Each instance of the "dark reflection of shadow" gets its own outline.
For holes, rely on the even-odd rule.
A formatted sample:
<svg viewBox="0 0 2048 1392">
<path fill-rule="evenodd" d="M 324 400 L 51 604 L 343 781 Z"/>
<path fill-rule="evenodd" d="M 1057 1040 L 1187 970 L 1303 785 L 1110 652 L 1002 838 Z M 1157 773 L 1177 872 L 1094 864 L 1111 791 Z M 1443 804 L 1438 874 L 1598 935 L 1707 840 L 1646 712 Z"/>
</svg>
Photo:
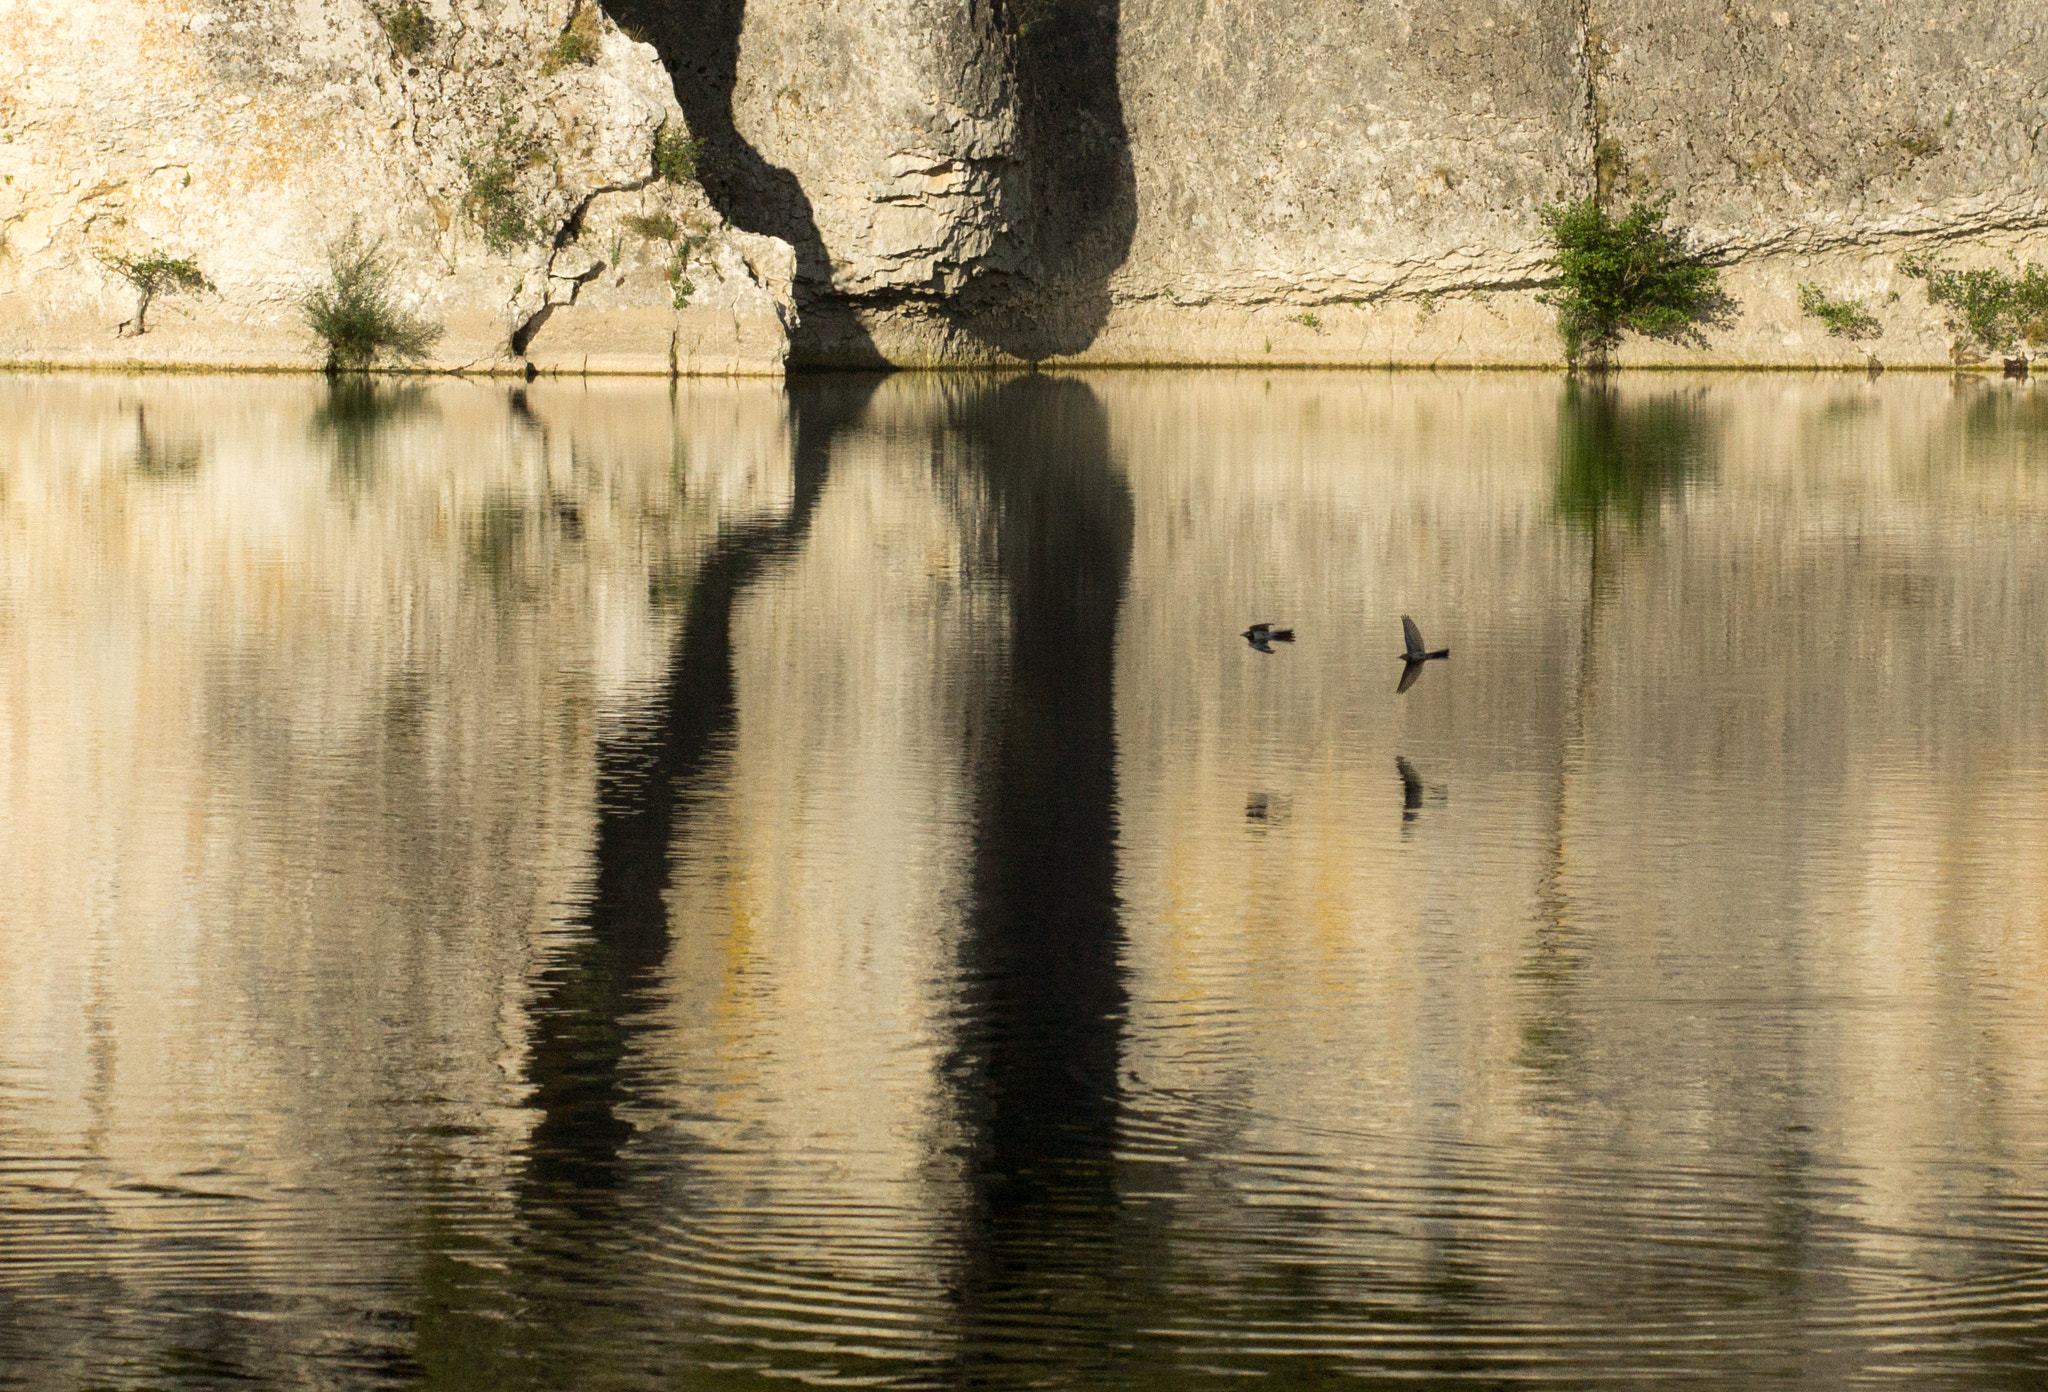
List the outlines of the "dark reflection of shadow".
<svg viewBox="0 0 2048 1392">
<path fill-rule="evenodd" d="M 662 992 L 671 939 L 666 899 L 674 840 L 687 824 L 691 797 L 731 738 L 736 720 L 731 634 L 734 605 L 751 584 L 802 546 L 823 488 L 834 438 L 859 416 L 874 381 L 846 378 L 789 388 L 794 430 L 792 503 L 784 515 L 731 527 L 718 538 L 680 599 L 684 609 L 656 701 L 632 731 L 597 748 L 595 886 L 570 944 L 540 973 L 528 1015 L 528 1106 L 538 1114 L 513 1197 L 520 1216 L 517 1250 L 496 1249 L 462 1231 L 460 1202 L 424 1221 L 417 1360 L 424 1385 L 466 1389 L 560 1388 L 590 1383 L 590 1352 L 655 1324 L 668 1328 L 673 1314 L 633 1307 L 616 1254 L 631 1250 L 657 1216 L 627 1179 L 623 1150 L 636 1129 L 626 1113 L 639 1095 L 632 1067 L 642 1017 Z"/>
<path fill-rule="evenodd" d="M 374 483 L 377 460 L 387 445 L 389 432 L 396 426 L 433 415 L 435 408 L 428 388 L 420 384 L 385 385 L 364 374 L 339 374 L 327 378 L 327 397 L 310 419 L 312 437 L 332 450 L 334 480 L 352 491 Z"/>
<path fill-rule="evenodd" d="M 1057 1287 L 1069 1312 L 1114 1309 L 1113 1277 L 1104 1254 L 1118 1220 L 1112 1166 L 1125 993 L 1118 898 L 1114 704 L 1114 637 L 1133 538 L 1133 499 L 1107 459 L 1107 421 L 1093 394 L 1082 384 L 1033 377 L 992 389 L 970 402 L 957 422 L 985 478 L 999 574 L 1009 598 L 1012 636 L 1006 682 L 993 696 L 987 758 L 978 770 L 972 897 L 962 942 L 963 1015 L 949 1075 L 969 1130 L 969 1165 L 978 1190 L 966 1237 L 961 1285 L 963 1374 L 974 1386 L 999 1375 L 1004 1348 L 1045 1315 L 1046 1290 Z M 1113 1328 L 1062 1332 L 1100 1351 Z"/>
<path fill-rule="evenodd" d="M 1693 389 L 1656 393 L 1624 392 L 1611 382 L 1572 379 L 1564 385 L 1559 417 L 1556 507 L 1570 521 L 1596 527 L 1605 518 L 1618 517 L 1638 526 L 1665 496 L 1678 492 L 1691 479 L 1711 474 L 1716 428 L 1703 404 L 1704 390 Z"/>
<path fill-rule="evenodd" d="M 717 211 L 741 230 L 780 238 L 792 244 L 796 255 L 796 291 L 800 321 L 792 336 L 792 363 L 829 361 L 834 366 L 882 366 L 884 361 L 851 315 L 830 312 L 832 268 L 814 217 L 812 202 L 793 172 L 770 164 L 737 129 L 732 108 L 746 0 L 605 0 L 605 10 L 627 33 L 656 47 L 669 73 L 692 136 L 704 143 L 697 162 L 699 180 Z"/>
<path fill-rule="evenodd" d="M 617 1184 L 620 1149 L 634 1128 L 619 1112 L 631 1089 L 623 1071 L 634 1031 L 629 1018 L 659 984 L 670 941 L 665 893 L 671 876 L 670 852 L 693 786 L 729 739 L 736 720 L 730 626 L 735 602 L 764 569 L 794 554 L 809 527 L 826 474 L 832 438 L 859 414 L 873 383 L 849 379 L 790 388 L 795 424 L 793 500 L 783 516 L 736 526 L 723 533 L 697 571 L 658 697 L 644 725 L 597 750 L 596 884 L 579 942 L 543 973 L 533 1006 L 528 1075 L 539 1120 L 529 1144 L 528 1189 L 543 1207 L 575 1207 Z"/>
</svg>

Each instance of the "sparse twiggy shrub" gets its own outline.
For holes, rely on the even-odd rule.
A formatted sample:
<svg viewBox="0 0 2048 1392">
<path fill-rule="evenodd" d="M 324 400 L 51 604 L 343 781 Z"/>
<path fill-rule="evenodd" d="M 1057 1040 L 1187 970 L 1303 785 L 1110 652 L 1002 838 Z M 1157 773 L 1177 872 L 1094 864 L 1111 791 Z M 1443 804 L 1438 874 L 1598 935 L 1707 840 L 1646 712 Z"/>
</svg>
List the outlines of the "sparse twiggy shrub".
<svg viewBox="0 0 2048 1392">
<path fill-rule="evenodd" d="M 1903 274 L 1924 281 L 1929 302 L 1945 308 L 1951 330 L 1965 336 L 1969 344 L 1989 353 L 2011 353 L 2023 340 L 2030 346 L 2048 344 L 2048 274 L 2039 266 L 2026 266 L 2015 275 L 1993 268 L 1957 270 L 1928 256 L 1903 256 L 1898 267 Z"/>
<path fill-rule="evenodd" d="M 1830 335 L 1854 341 L 1880 336 L 1881 331 L 1880 321 L 1867 310 L 1860 299 L 1830 297 L 1813 284 L 1801 282 L 1798 286 L 1800 308 L 1804 314 L 1820 319 Z"/>
<path fill-rule="evenodd" d="M 1718 271 L 1685 248 L 1682 233 L 1664 226 L 1670 200 L 1669 194 L 1654 201 L 1633 203 L 1625 216 L 1613 221 L 1592 197 L 1565 205 L 1546 205 L 1538 214 L 1554 248 L 1553 259 L 1559 270 L 1559 287 L 1538 297 L 1556 309 L 1568 363 L 1575 365 L 1586 355 L 1603 361 L 1627 331 L 1654 337 L 1679 337 L 1697 333 L 1697 325 L 1713 317 L 1723 303 Z"/>
<path fill-rule="evenodd" d="M 135 337 L 147 332 L 146 316 L 153 299 L 163 294 L 213 292 L 217 289 L 191 258 L 172 257 L 161 251 L 150 251 L 136 257 L 103 249 L 94 252 L 96 259 L 109 271 L 127 281 L 137 292 L 137 308 L 133 321 Z"/>
<path fill-rule="evenodd" d="M 1286 316 L 1289 322 L 1297 323 L 1313 331 L 1320 331 L 1322 322 L 1317 314 L 1309 311 L 1303 311 Z"/>
<path fill-rule="evenodd" d="M 394 271 L 379 241 L 365 241 L 358 229 L 353 228 L 328 248 L 329 280 L 309 290 L 301 305 L 306 324 L 327 348 L 326 369 L 330 372 L 368 370 L 380 356 L 404 362 L 422 360 L 442 335 L 443 327 L 402 311 L 396 304 L 391 286 Z"/>
</svg>

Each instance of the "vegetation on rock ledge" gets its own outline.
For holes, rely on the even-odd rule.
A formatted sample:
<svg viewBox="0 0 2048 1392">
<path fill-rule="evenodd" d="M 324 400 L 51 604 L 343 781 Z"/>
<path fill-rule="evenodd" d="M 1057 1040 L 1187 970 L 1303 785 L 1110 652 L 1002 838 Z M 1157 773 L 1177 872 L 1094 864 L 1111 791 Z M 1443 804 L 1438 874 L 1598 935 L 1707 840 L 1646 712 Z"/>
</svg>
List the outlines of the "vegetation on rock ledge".
<svg viewBox="0 0 2048 1392">
<path fill-rule="evenodd" d="M 1902 274 L 1925 281 L 1928 301 L 1947 309 L 1949 328 L 1965 337 L 1959 348 L 1975 348 L 1986 354 L 2012 353 L 2023 341 L 2030 346 L 2048 344 L 2048 273 L 2038 266 L 2026 266 L 2015 275 L 1993 268 L 1957 270 L 1927 256 L 1905 256 L 1898 265 Z"/>
<path fill-rule="evenodd" d="M 585 3 L 578 8 L 543 60 L 542 73 L 551 76 L 567 66 L 593 64 L 598 56 L 602 31 L 600 12 L 595 4 Z"/>
<path fill-rule="evenodd" d="M 1820 320 L 1830 335 L 1854 341 L 1879 336 L 1882 330 L 1879 320 L 1867 310 L 1860 299 L 1831 297 L 1811 283 L 1799 283 L 1798 289 L 1801 312 Z"/>
<path fill-rule="evenodd" d="M 1682 232 L 1664 227 L 1670 200 L 1669 194 L 1655 201 L 1633 203 L 1624 218 L 1612 220 L 1593 197 L 1566 205 L 1547 205 L 1538 213 L 1554 248 L 1554 260 L 1560 272 L 1559 288 L 1538 297 L 1555 308 L 1568 362 L 1575 366 L 1586 356 L 1603 362 L 1626 331 L 1654 337 L 1696 336 L 1699 324 L 1713 317 L 1724 304 L 1717 270 L 1685 248 Z"/>
<path fill-rule="evenodd" d="M 147 333 L 146 316 L 153 299 L 158 295 L 181 292 L 215 292 L 216 288 L 191 258 L 173 257 L 162 251 L 151 251 L 135 257 L 102 249 L 93 253 L 105 268 L 128 282 L 137 291 L 138 303 L 133 323 L 133 337 Z"/>
<path fill-rule="evenodd" d="M 653 167 L 657 176 L 670 184 L 681 184 L 695 179 L 697 170 L 697 162 L 702 150 L 702 142 L 681 131 L 672 131 L 665 127 L 656 133 L 653 155 Z"/>
<path fill-rule="evenodd" d="M 377 13 L 377 20 L 396 53 L 405 58 L 412 58 L 424 51 L 432 41 L 433 29 L 432 22 L 419 5 L 410 0 Z"/>
</svg>

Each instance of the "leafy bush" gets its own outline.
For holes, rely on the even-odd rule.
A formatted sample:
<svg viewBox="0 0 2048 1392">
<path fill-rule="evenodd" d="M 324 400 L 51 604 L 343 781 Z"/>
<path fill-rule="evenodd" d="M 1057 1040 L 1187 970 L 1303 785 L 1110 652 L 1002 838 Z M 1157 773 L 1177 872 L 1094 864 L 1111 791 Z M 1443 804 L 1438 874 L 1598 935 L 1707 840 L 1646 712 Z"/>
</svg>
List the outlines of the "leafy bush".
<svg viewBox="0 0 2048 1392">
<path fill-rule="evenodd" d="M 695 179 L 698 159 L 702 152 L 703 142 L 689 136 L 686 132 L 669 130 L 665 127 L 656 133 L 653 155 L 653 164 L 656 175 L 671 184 L 681 184 Z"/>
<path fill-rule="evenodd" d="M 1618 344 L 1624 330 L 1658 338 L 1696 333 L 1698 324 L 1712 317 L 1724 302 L 1717 270 L 1684 249 L 1682 233 L 1664 226 L 1670 199 L 1668 195 L 1652 202 L 1635 202 L 1620 221 L 1611 220 L 1594 198 L 1541 208 L 1539 215 L 1553 246 L 1560 287 L 1538 298 L 1555 307 L 1568 362 L 1576 365 L 1586 353 L 1601 360 Z"/>
<path fill-rule="evenodd" d="M 592 64 L 598 55 L 602 30 L 600 13 L 595 3 L 585 3 L 578 8 L 563 31 L 544 57 L 541 72 L 551 76 L 566 66 Z"/>
<path fill-rule="evenodd" d="M 1925 281 L 1929 302 L 1947 308 L 1949 327 L 1988 353 L 2010 354 L 2023 339 L 2031 345 L 2048 343 L 2048 273 L 2038 266 L 2026 266 L 2016 275 L 1992 268 L 1959 271 L 1924 255 L 1903 257 L 1898 265 L 1902 274 Z"/>
<path fill-rule="evenodd" d="M 406 0 L 396 6 L 377 15 L 378 21 L 395 52 L 403 57 L 412 58 L 425 50 L 432 41 L 433 29 L 431 21 L 418 4 L 410 0 Z"/>
<path fill-rule="evenodd" d="M 424 358 L 443 333 L 442 327 L 403 312 L 395 303 L 391 288 L 393 270 L 380 241 L 365 242 L 357 230 L 353 228 L 328 249 L 329 281 L 309 291 L 301 305 L 306 323 L 327 348 L 326 369 L 330 372 L 368 370 L 380 354 L 408 362 Z"/>
<path fill-rule="evenodd" d="M 1861 299 L 1833 299 L 1813 284 L 1802 283 L 1798 285 L 1800 307 L 1803 313 L 1822 320 L 1828 334 L 1853 341 L 1880 336 L 1882 330 L 1878 319 L 1866 309 Z"/>
<path fill-rule="evenodd" d="M 1321 323 L 1320 317 L 1312 312 L 1304 311 L 1286 316 L 1288 321 L 1297 323 L 1313 331 L 1320 331 Z"/>
<path fill-rule="evenodd" d="M 152 300 L 158 295 L 182 292 L 214 292 L 217 288 L 204 275 L 192 259 L 172 257 L 160 250 L 134 256 L 99 249 L 94 254 L 104 267 L 128 282 L 137 291 L 138 301 L 134 322 L 135 337 L 146 333 L 146 316 Z"/>
</svg>

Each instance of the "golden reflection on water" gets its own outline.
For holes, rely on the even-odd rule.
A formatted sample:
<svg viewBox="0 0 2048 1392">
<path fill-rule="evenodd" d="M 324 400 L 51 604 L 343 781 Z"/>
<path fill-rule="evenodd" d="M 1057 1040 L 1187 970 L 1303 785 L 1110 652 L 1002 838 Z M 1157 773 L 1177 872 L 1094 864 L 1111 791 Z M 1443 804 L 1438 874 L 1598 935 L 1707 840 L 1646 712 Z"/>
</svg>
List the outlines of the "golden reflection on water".
<svg viewBox="0 0 2048 1392">
<path fill-rule="evenodd" d="M 29 378 L 0 390 L 0 1021 L 0 1353 L 35 1386 L 205 1384 L 208 1378 L 594 1387 L 779 1375 L 931 1385 L 1161 1380 L 1326 1370 L 1535 1382 L 1684 1375 L 2022 1385 L 2047 1362 L 2039 1219 L 2048 1191 L 2044 1001 L 2048 418 L 2030 387 L 1938 379 L 1136 374 L 682 386 Z M 1397 696 L 1401 613 L 1453 653 Z M 1259 654 L 1236 635 L 1254 618 L 1293 624 L 1300 641 Z"/>
</svg>

